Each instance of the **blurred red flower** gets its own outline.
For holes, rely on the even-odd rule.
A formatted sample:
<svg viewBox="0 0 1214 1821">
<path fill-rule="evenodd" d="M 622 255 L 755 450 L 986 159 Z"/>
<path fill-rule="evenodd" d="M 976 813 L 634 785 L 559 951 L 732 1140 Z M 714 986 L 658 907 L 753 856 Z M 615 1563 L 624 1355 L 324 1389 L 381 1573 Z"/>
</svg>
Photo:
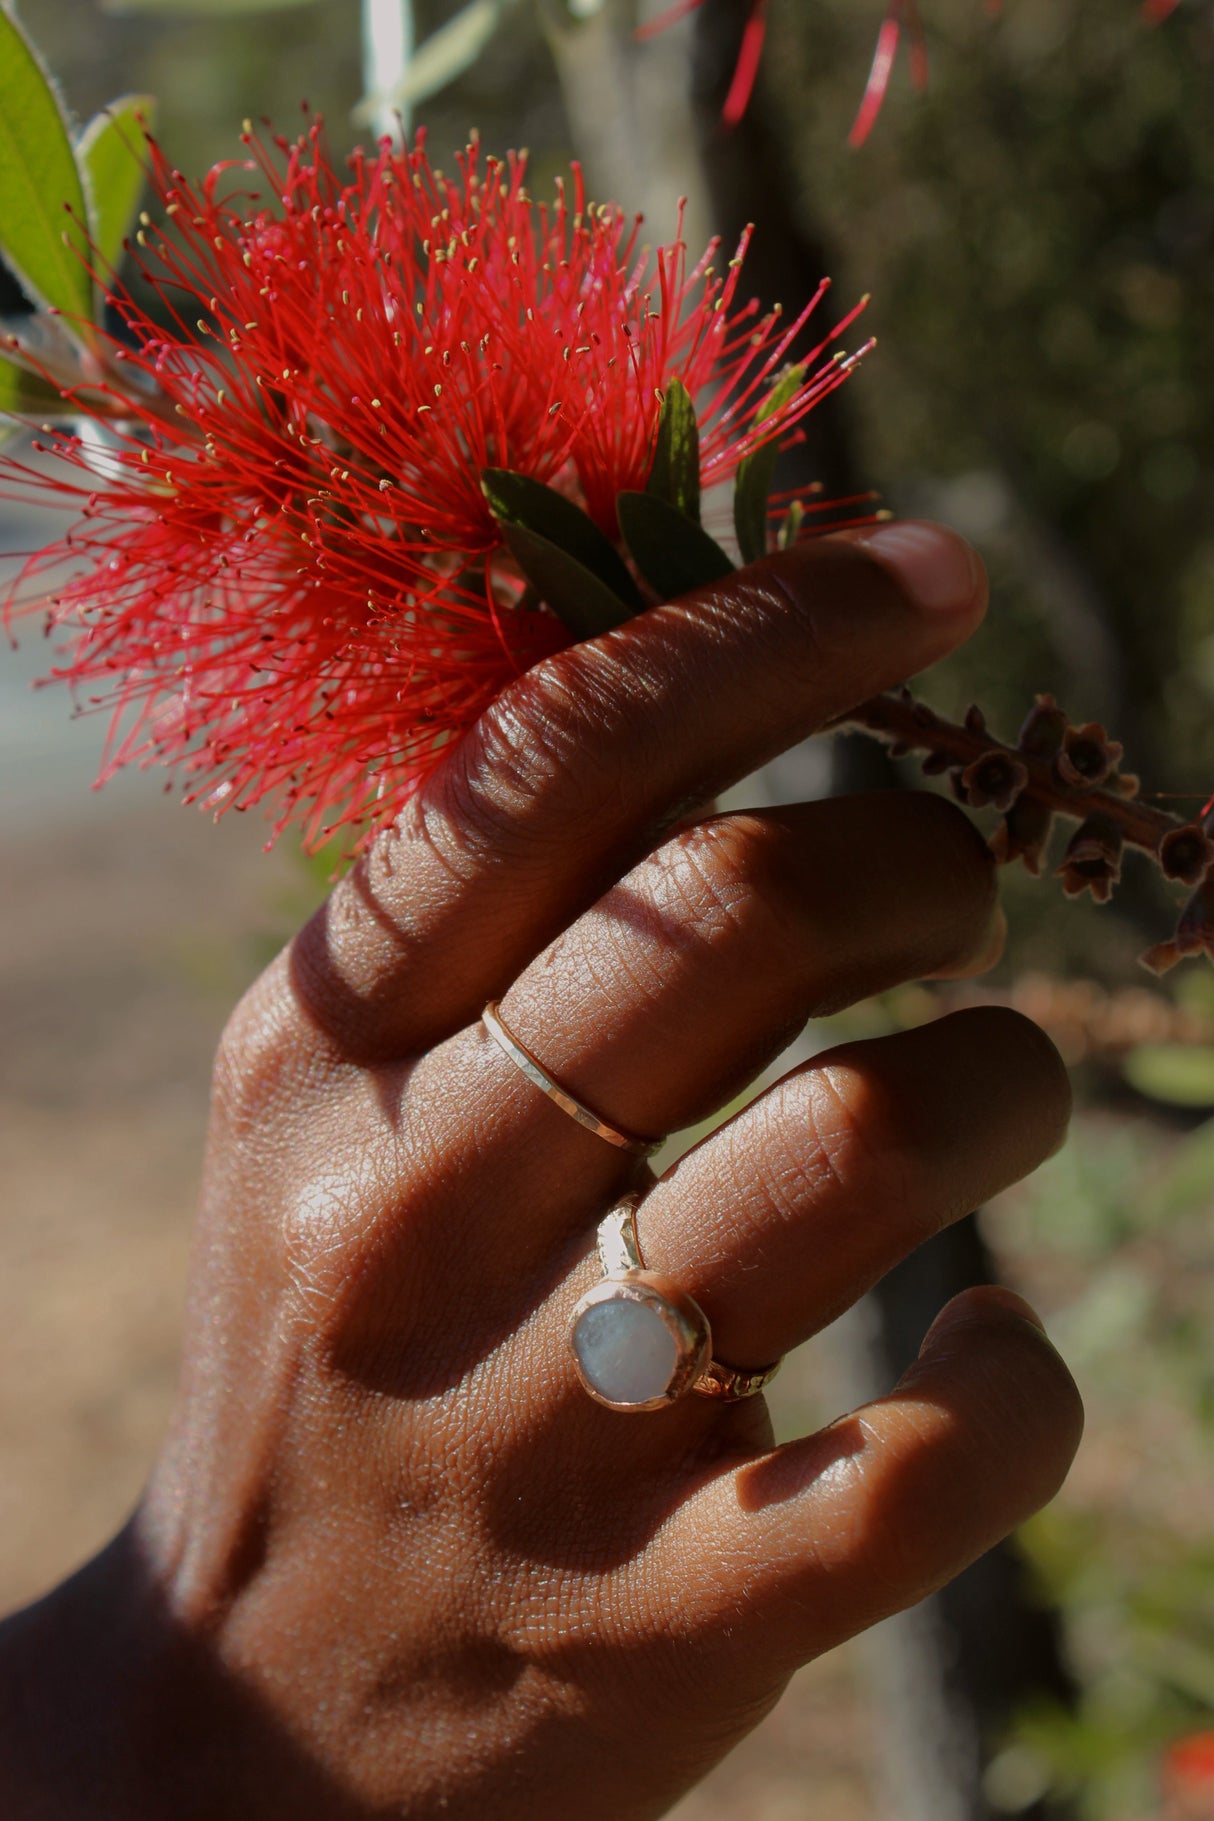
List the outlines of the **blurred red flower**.
<svg viewBox="0 0 1214 1821">
<path fill-rule="evenodd" d="M 1214 1816 L 1214 1732 L 1206 1730 L 1188 1734 L 1172 1742 L 1163 1754 L 1162 1769 L 1163 1792 L 1166 1804 L 1166 1821 L 1211 1821 Z"/>
<path fill-rule="evenodd" d="M 920 90 L 926 88 L 928 71 L 926 37 L 918 0 L 888 0 L 888 9 L 880 27 L 865 89 L 848 137 L 849 144 L 857 148 L 867 140 L 883 106 L 904 27 L 908 36 L 911 83 Z M 766 0 L 738 0 L 749 8 L 735 69 L 722 111 L 724 125 L 735 126 L 746 112 L 756 83 L 766 29 Z M 651 36 L 701 7 L 705 0 L 674 0 L 674 4 L 639 29 L 639 37 Z M 1141 15 L 1148 24 L 1161 23 L 1175 10 L 1180 0 L 1141 0 Z M 994 16 L 1002 10 L 1002 0 L 985 0 L 986 11 Z"/>
</svg>

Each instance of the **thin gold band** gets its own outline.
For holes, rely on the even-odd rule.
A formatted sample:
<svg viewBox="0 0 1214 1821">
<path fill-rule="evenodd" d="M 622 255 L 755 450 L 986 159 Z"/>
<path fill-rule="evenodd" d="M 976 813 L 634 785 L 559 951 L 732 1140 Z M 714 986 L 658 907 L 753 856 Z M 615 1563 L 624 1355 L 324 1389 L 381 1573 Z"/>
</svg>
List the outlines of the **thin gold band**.
<svg viewBox="0 0 1214 1821">
<path fill-rule="evenodd" d="M 637 1191 L 627 1195 L 611 1209 L 599 1225 L 596 1244 L 600 1264 L 607 1279 L 621 1279 L 646 1270 L 640 1249 L 635 1217 L 645 1191 Z M 728 1366 L 710 1357 L 688 1388 L 699 1395 L 727 1402 L 739 1401 L 761 1393 L 778 1373 L 782 1361 L 778 1360 L 762 1368 L 747 1370 Z"/>
<path fill-rule="evenodd" d="M 630 1136 L 613 1127 L 560 1086 L 545 1070 L 536 1058 L 520 1043 L 501 1018 L 499 1002 L 490 1002 L 482 1011 L 482 1022 L 499 1047 L 529 1081 L 543 1092 L 581 1126 L 618 1148 L 640 1157 L 652 1156 L 665 1141 L 661 1138 L 649 1141 Z"/>
</svg>

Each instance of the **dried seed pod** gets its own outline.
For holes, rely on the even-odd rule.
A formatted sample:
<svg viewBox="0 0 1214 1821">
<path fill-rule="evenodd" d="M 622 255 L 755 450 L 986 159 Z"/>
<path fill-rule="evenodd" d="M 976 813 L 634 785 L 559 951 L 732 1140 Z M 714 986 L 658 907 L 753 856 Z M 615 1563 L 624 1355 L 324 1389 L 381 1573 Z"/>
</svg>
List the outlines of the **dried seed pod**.
<svg viewBox="0 0 1214 1821">
<path fill-rule="evenodd" d="M 1107 902 L 1120 875 L 1124 838 L 1121 829 L 1107 817 L 1094 816 L 1087 819 L 1070 839 L 1062 864 L 1057 870 L 1062 877 L 1064 890 L 1070 897 L 1089 889 L 1097 902 Z"/>
<path fill-rule="evenodd" d="M 1079 727 L 1067 727 L 1064 733 L 1062 746 L 1055 759 L 1055 767 L 1060 780 L 1066 785 L 1094 787 L 1104 784 L 1115 770 L 1124 750 L 1120 743 L 1109 739 L 1104 727 L 1096 722 Z"/>
<path fill-rule="evenodd" d="M 1048 758 L 1053 757 L 1061 748 L 1069 723 L 1065 712 L 1058 707 L 1051 694 L 1037 695 L 1034 706 L 1021 726 L 1017 741 L 1018 749 L 1027 755 Z"/>
<path fill-rule="evenodd" d="M 967 800 L 974 809 L 992 805 L 1002 812 L 1008 811 L 1028 783 L 1027 768 L 1013 755 L 1000 748 L 995 748 L 982 755 L 961 772 L 961 781 L 967 793 Z"/>
<path fill-rule="evenodd" d="M 1157 945 L 1140 957 L 1144 965 L 1155 973 L 1163 973 L 1188 956 L 1203 953 L 1214 961 L 1214 872 L 1208 872 L 1184 907 L 1171 940 Z"/>
<path fill-rule="evenodd" d="M 951 762 L 950 755 L 943 751 L 928 751 L 923 760 L 921 769 L 925 776 L 938 776 L 948 770 Z"/>
<path fill-rule="evenodd" d="M 1179 880 L 1190 885 L 1197 885 L 1214 861 L 1214 843 L 1199 824 L 1194 823 L 1170 831 L 1162 839 L 1159 850 L 1159 865 L 1165 877 Z"/>
<path fill-rule="evenodd" d="M 1000 864 L 1007 864 L 1022 858 L 1027 870 L 1035 876 L 1040 876 L 1055 814 L 1049 804 L 1025 790 L 1017 797 L 990 839 L 991 850 Z"/>
</svg>

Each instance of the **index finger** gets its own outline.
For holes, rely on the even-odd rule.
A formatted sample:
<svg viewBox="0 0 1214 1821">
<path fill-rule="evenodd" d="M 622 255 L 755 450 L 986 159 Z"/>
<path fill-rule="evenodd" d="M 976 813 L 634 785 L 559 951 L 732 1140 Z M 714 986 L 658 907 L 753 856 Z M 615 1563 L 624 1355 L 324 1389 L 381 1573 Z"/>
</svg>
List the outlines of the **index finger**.
<svg viewBox="0 0 1214 1821">
<path fill-rule="evenodd" d="M 906 521 L 822 539 L 751 565 L 721 583 L 650 611 L 596 640 L 572 646 L 522 676 L 502 694 L 412 801 L 396 828 L 375 844 L 296 940 L 289 957 L 292 985 L 312 1021 L 344 1055 L 364 1062 L 420 1051 L 471 1022 L 538 951 L 650 848 L 672 822 L 867 697 L 927 667 L 970 636 L 986 608 L 986 579 L 980 560 L 958 535 L 937 525 Z"/>
</svg>

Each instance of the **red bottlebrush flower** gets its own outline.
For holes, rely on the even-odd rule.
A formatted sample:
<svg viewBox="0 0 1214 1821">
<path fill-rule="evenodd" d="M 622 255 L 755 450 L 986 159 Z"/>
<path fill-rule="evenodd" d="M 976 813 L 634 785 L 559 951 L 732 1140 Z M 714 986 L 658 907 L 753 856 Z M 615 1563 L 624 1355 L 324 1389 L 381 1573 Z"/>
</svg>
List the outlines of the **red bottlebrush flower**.
<svg viewBox="0 0 1214 1821">
<path fill-rule="evenodd" d="M 450 738 L 466 728 L 512 677 L 569 640 L 558 620 L 531 604 L 479 484 L 483 467 L 514 469 L 569 494 L 614 538 L 617 494 L 647 484 L 663 390 L 678 378 L 697 401 L 703 484 L 724 481 L 757 446 L 788 434 L 854 362 L 822 357 L 856 312 L 827 335 L 799 388 L 758 427 L 753 416 L 825 287 L 792 323 L 735 304 L 745 243 L 719 276 L 705 257 L 690 271 L 681 239 L 648 256 L 621 210 L 586 204 L 579 175 L 545 207 L 527 195 L 523 159 L 483 160 L 473 144 L 451 178 L 432 169 L 423 146 L 354 154 L 344 180 L 330 166 L 317 125 L 296 144 L 244 135 L 248 156 L 191 187 L 149 141 L 150 172 L 170 225 L 140 233 L 139 265 L 171 323 L 158 325 L 121 289 L 111 297 L 125 333 L 102 349 L 101 434 L 51 436 L 43 468 L 3 463 L 22 497 L 74 507 L 80 520 L 65 539 L 27 562 L 17 592 L 52 597 L 48 629 L 69 639 L 55 675 L 112 716 L 105 775 L 124 762 L 170 761 L 191 778 L 187 796 L 221 809 L 278 797 L 278 827 L 299 816 L 313 842 L 345 823 L 377 826 L 392 818 Z M 267 187 L 272 204 L 240 183 Z"/>
</svg>

